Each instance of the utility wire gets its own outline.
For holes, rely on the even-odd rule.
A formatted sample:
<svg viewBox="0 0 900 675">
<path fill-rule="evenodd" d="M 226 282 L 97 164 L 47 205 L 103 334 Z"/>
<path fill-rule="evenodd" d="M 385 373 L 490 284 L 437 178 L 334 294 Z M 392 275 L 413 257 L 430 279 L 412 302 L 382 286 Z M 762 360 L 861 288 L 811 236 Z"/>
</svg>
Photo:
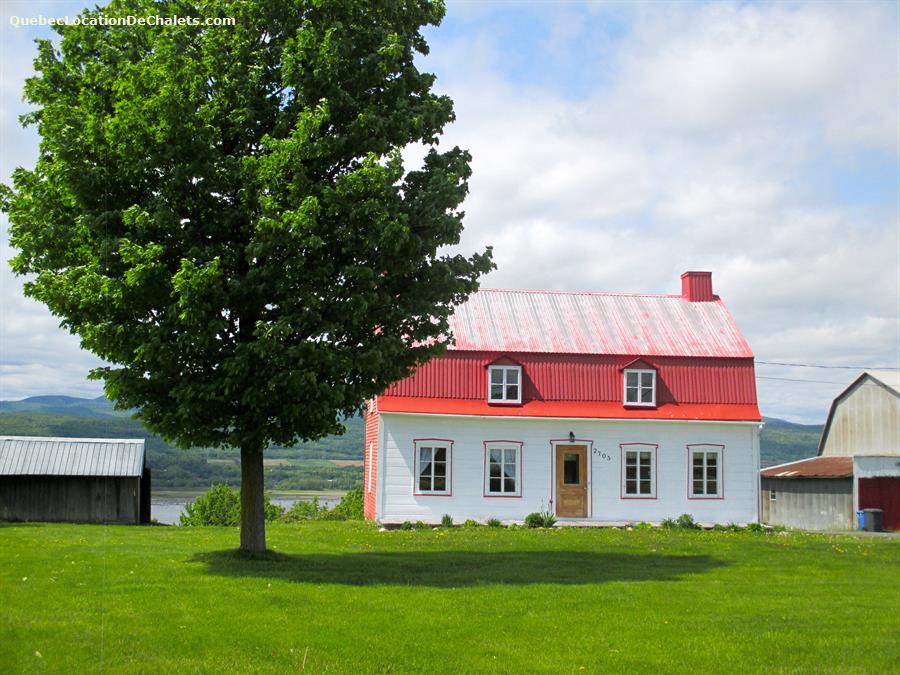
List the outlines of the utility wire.
<svg viewBox="0 0 900 675">
<path fill-rule="evenodd" d="M 796 363 L 774 362 L 761 361 L 757 360 L 756 364 L 797 367 L 828 369 L 872 370 L 900 370 L 900 367 L 882 366 L 842 366 L 830 365 L 810 364 Z"/>
<path fill-rule="evenodd" d="M 756 376 L 756 379 L 771 380 L 794 382 L 820 383 L 823 384 L 834 384 L 838 385 L 843 384 L 848 384 L 845 382 L 823 381 L 802 379 L 787 378 L 764 376 Z"/>
</svg>

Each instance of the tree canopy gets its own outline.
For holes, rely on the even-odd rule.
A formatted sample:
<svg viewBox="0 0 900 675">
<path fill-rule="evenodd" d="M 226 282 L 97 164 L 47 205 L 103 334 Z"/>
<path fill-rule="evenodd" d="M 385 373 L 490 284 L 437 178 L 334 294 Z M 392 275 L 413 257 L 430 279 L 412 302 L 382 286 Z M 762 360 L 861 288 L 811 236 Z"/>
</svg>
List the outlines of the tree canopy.
<svg viewBox="0 0 900 675">
<path fill-rule="evenodd" d="M 115 0 L 102 10 L 105 16 L 181 15 L 198 19 L 185 25 L 60 26 L 60 47 L 39 40 L 34 76 L 26 82 L 25 97 L 35 108 L 22 122 L 36 125 L 42 141 L 34 170 L 17 169 L 1 203 L 9 216 L 14 272 L 34 275 L 25 285 L 26 294 L 43 302 L 83 344 L 110 364 L 92 372 L 120 408 L 137 408 L 148 427 L 183 446 L 240 446 L 243 462 L 258 454 L 259 489 L 243 486 L 262 505 L 261 451 L 267 446 L 317 438 L 340 429 L 340 419 L 444 348 L 451 308 L 477 289 L 478 278 L 492 267 L 490 249 L 469 256 L 445 252 L 460 239 L 470 156 L 459 148 L 438 151 L 438 137 L 455 116 L 450 98 L 432 93 L 435 77 L 416 68 L 415 55 L 429 52 L 421 28 L 441 22 L 444 5 L 426 0 Z M 417 142 L 428 149 L 420 167 L 406 171 L 400 152 Z M 235 17 L 235 26 L 206 26 L 208 17 Z"/>
</svg>

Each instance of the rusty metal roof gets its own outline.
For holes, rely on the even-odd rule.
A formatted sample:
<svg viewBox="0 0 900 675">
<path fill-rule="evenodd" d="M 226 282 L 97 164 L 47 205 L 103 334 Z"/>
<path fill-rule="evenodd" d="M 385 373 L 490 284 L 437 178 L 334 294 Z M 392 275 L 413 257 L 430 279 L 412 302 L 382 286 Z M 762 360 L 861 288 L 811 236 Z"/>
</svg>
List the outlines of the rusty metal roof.
<svg viewBox="0 0 900 675">
<path fill-rule="evenodd" d="M 0 475 L 18 475 L 93 476 L 141 476 L 144 465 L 144 439 L 94 439 L 0 436 Z"/>
<path fill-rule="evenodd" d="M 853 457 L 815 457 L 766 468 L 761 471 L 761 476 L 765 478 L 836 478 L 853 477 Z"/>
<path fill-rule="evenodd" d="M 452 349 L 470 351 L 527 352 L 665 356 L 750 358 L 754 355 L 722 301 L 693 302 L 680 295 L 647 295 L 506 290 L 485 289 L 471 295 L 468 300 L 457 308 L 449 321 L 456 341 Z"/>
</svg>

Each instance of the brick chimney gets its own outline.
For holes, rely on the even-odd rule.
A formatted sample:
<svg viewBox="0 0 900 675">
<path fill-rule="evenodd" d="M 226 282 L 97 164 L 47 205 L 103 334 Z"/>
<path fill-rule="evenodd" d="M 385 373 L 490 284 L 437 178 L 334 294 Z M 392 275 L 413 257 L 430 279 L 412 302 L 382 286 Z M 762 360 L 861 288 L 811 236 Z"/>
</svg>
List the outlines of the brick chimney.
<svg viewBox="0 0 900 675">
<path fill-rule="evenodd" d="M 703 302 L 716 300 L 718 298 L 713 293 L 711 276 L 712 272 L 694 271 L 689 271 L 681 274 L 682 286 L 682 296 L 687 300 L 693 302 Z"/>
</svg>

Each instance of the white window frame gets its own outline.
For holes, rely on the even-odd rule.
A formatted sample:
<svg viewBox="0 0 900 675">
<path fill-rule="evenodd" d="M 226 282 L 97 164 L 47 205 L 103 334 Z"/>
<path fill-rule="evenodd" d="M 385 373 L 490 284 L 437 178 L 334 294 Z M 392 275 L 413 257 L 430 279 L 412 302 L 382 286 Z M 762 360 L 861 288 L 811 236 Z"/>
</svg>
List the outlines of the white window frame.
<svg viewBox="0 0 900 675">
<path fill-rule="evenodd" d="M 621 499 L 657 499 L 658 446 L 655 444 L 641 443 L 620 444 L 621 452 Z M 650 457 L 650 493 L 640 493 L 640 469 L 641 465 L 640 458 L 641 453 L 649 453 Z M 627 492 L 627 459 L 629 453 L 636 453 L 636 493 Z"/>
<path fill-rule="evenodd" d="M 709 444 L 693 444 L 687 446 L 689 451 L 688 460 L 688 493 L 690 499 L 722 499 L 724 495 L 724 467 L 724 446 Z M 694 453 L 703 453 L 704 457 L 702 482 L 704 490 L 702 493 L 694 493 Z M 716 493 L 707 492 L 708 477 L 707 472 L 708 455 L 716 455 Z"/>
<path fill-rule="evenodd" d="M 522 497 L 522 481 L 523 443 L 514 441 L 485 441 L 484 472 L 484 497 Z M 505 476 L 501 475 L 501 491 L 494 491 L 490 490 L 490 468 L 491 464 L 490 455 L 492 450 L 500 450 L 504 457 L 501 463 L 501 472 L 504 471 L 502 467 L 508 464 L 505 460 L 505 456 L 511 449 L 515 454 L 514 462 L 515 468 L 515 491 L 505 491 Z"/>
<path fill-rule="evenodd" d="M 623 404 L 627 406 L 656 407 L 657 393 L 657 374 L 656 370 L 650 369 L 625 369 L 623 372 Z M 636 374 L 638 379 L 637 390 L 637 401 L 628 401 L 628 392 L 629 388 L 628 381 L 629 374 Z M 642 385 L 643 374 L 650 374 L 652 377 L 652 382 L 650 388 L 652 396 L 651 402 L 642 402 L 642 392 L 647 388 Z"/>
<path fill-rule="evenodd" d="M 419 496 L 450 496 L 452 492 L 452 449 L 453 441 L 446 439 L 415 439 L 414 444 L 414 461 L 413 494 Z M 445 486 L 445 490 L 422 490 L 420 486 L 421 468 L 421 449 L 431 449 L 432 457 L 431 484 L 433 488 L 435 478 L 433 457 L 435 449 L 445 449 L 446 453 Z"/>
<path fill-rule="evenodd" d="M 487 370 L 487 390 L 489 403 L 521 403 L 523 386 L 522 377 L 522 367 L 515 365 L 490 365 Z M 492 398 L 492 375 L 495 371 L 499 371 L 503 373 L 503 379 L 500 385 L 503 389 L 503 398 Z M 517 398 L 509 398 L 507 395 L 509 386 L 516 386 L 517 390 Z M 514 370 L 517 374 L 517 381 L 515 385 L 508 382 L 508 373 Z"/>
</svg>

